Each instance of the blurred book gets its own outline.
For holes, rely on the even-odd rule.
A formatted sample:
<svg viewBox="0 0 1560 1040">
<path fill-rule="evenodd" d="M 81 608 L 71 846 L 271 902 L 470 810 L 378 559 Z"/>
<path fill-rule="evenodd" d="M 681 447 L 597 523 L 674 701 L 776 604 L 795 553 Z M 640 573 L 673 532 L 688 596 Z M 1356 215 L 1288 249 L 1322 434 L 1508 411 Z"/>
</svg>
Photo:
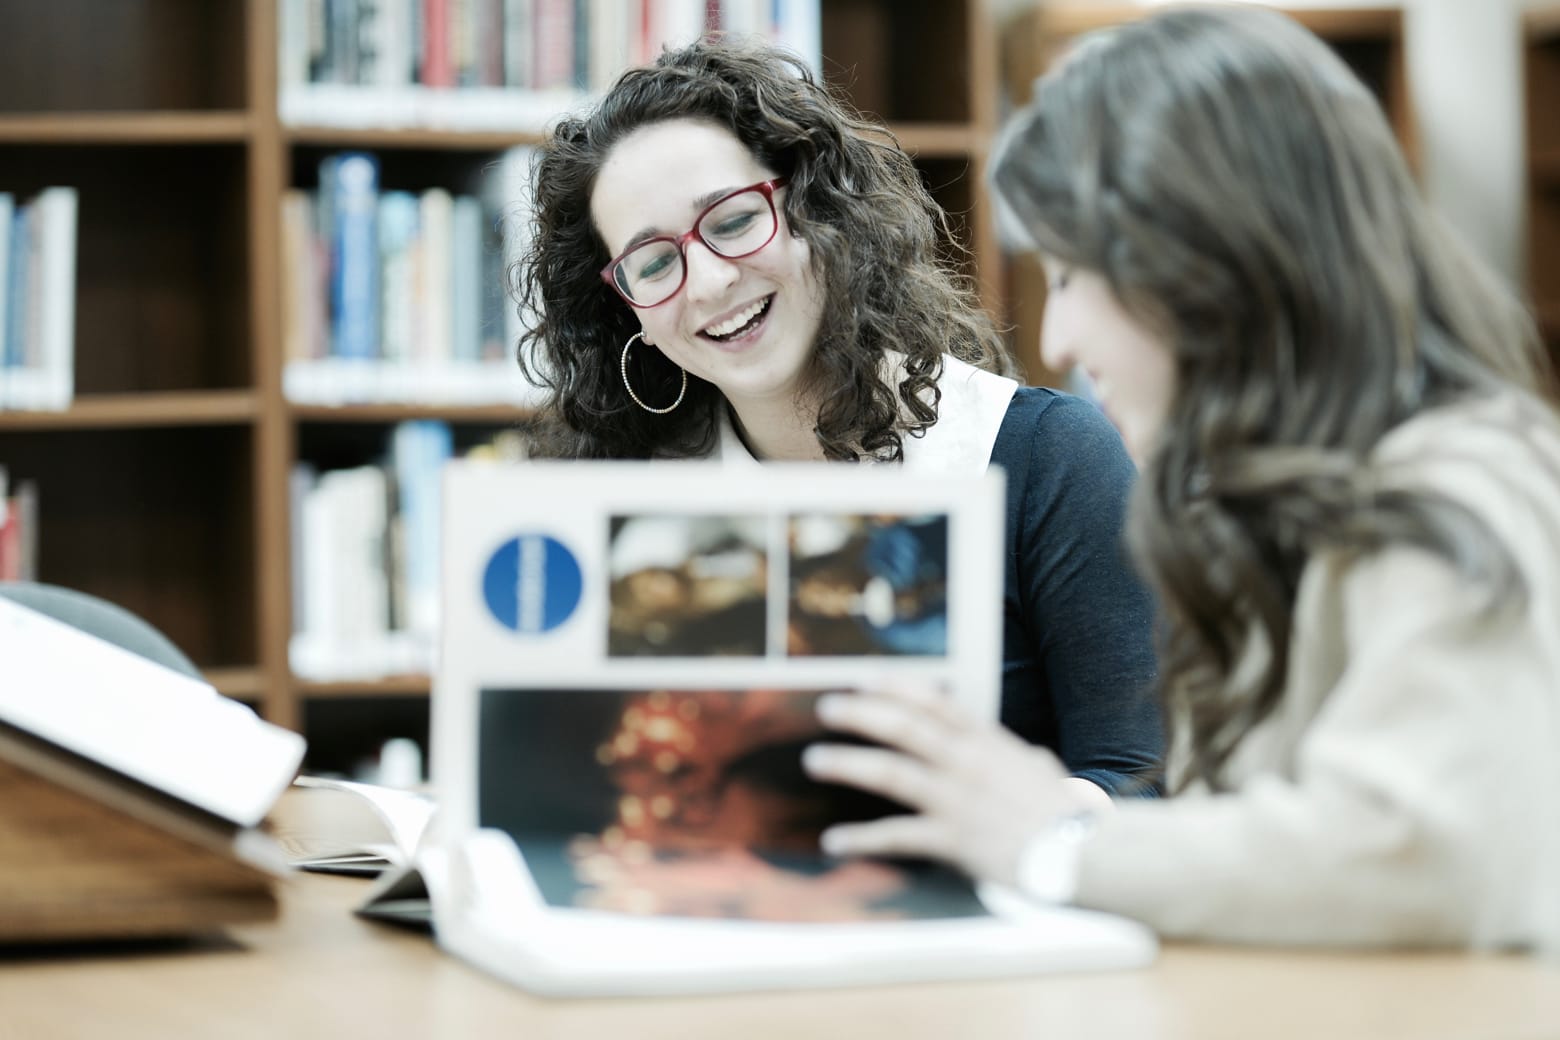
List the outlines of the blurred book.
<svg viewBox="0 0 1560 1040">
<path fill-rule="evenodd" d="M 505 271 L 524 245 L 529 229 L 525 196 L 533 149 L 522 147 L 507 150 L 486 170 L 476 193 L 454 193 L 438 184 L 418 191 L 381 190 L 378 160 L 366 152 L 328 154 L 319 164 L 317 190 L 288 190 L 282 204 L 283 293 L 284 393 L 293 403 L 326 406 L 388 402 L 436 405 L 535 405 L 542 392 L 524 379 L 513 358 L 526 319 L 503 290 Z"/>
<path fill-rule="evenodd" d="M 418 842 L 435 813 L 435 803 L 429 794 L 399 788 L 302 774 L 294 780 L 285 825 L 274 832 L 292 867 L 315 872 L 373 876 L 413 860 Z"/>
<path fill-rule="evenodd" d="M 809 743 L 832 739 L 815 717 L 820 694 L 897 681 L 941 690 L 981 718 L 998 716 L 1003 482 L 1000 472 L 908 472 L 896 467 L 531 462 L 508 466 L 459 461 L 446 467 L 441 646 L 433 703 L 434 761 L 441 825 L 418 865 L 429 882 L 439 944 L 496 976 L 537 992 L 562 995 L 641 995 L 868 984 L 1139 966 L 1155 956 L 1153 934 L 1127 919 L 1031 903 L 932 863 L 827 857 L 818 842 L 826 826 L 903 812 L 902 805 L 807 777 L 800 760 Z"/>
<path fill-rule="evenodd" d="M 284 125 L 311 126 L 538 131 L 558 115 L 602 91 L 627 67 L 650 63 L 664 48 L 684 45 L 710 32 L 763 37 L 798 54 L 815 72 L 821 69 L 820 0 L 329 0 L 284 0 L 278 5 L 279 111 Z"/>
<path fill-rule="evenodd" d="M 0 849 L 0 942 L 175 935 L 234 921 L 267 919 L 277 912 L 271 881 L 285 867 L 279 853 L 257 827 L 295 773 L 304 751 L 301 736 L 258 719 L 254 712 L 199 680 L 43 612 L 42 603 L 69 604 L 64 614 L 84 625 L 98 621 L 103 631 L 150 642 L 151 627 L 101 601 L 44 585 L 0 586 L 0 657 L 7 673 L 0 687 Z"/>
<path fill-rule="evenodd" d="M 0 408 L 31 410 L 62 410 L 69 407 L 74 394 L 74 360 L 78 191 L 73 187 L 49 187 L 23 203 L 8 194 L 0 194 Z"/>
<path fill-rule="evenodd" d="M 33 581 L 37 576 L 38 540 L 38 492 L 36 482 L 28 480 L 20 481 L 12 487 L 5 467 L 0 465 L 0 581 Z"/>
</svg>

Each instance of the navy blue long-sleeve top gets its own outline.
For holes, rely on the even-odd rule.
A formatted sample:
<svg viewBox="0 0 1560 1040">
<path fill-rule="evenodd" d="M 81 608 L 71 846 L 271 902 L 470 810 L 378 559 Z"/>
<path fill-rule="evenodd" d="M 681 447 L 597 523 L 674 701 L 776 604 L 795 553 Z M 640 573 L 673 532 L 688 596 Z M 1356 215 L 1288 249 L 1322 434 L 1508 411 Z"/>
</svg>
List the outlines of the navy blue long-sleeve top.
<svg viewBox="0 0 1560 1040">
<path fill-rule="evenodd" d="M 1045 388 L 1021 387 L 1014 395 L 995 441 L 990 461 L 1007 472 L 1007 496 L 1001 722 L 1026 740 L 1053 749 L 1071 772 L 1117 795 L 1152 794 L 1164 750 L 1164 732 L 1156 695 L 1151 598 L 1129 563 L 1122 536 L 1128 497 L 1136 473 L 1116 431 L 1092 403 Z"/>
</svg>

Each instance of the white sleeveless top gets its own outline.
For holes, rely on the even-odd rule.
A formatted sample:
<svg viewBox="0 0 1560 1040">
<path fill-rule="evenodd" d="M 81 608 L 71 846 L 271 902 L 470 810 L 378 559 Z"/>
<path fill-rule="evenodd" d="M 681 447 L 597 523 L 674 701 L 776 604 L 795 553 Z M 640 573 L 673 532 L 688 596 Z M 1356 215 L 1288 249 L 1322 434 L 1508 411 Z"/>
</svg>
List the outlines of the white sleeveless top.
<svg viewBox="0 0 1560 1040">
<path fill-rule="evenodd" d="M 1009 404 L 1018 387 L 1018 382 L 977 368 L 950 355 L 945 355 L 938 385 L 941 395 L 937 421 L 920 436 L 903 436 L 903 467 L 920 472 L 981 472 L 986 467 Z M 717 441 L 709 457 L 726 465 L 759 465 L 740 439 L 727 409 L 722 408 L 719 415 Z M 899 368 L 901 355 L 890 355 L 893 366 Z"/>
</svg>

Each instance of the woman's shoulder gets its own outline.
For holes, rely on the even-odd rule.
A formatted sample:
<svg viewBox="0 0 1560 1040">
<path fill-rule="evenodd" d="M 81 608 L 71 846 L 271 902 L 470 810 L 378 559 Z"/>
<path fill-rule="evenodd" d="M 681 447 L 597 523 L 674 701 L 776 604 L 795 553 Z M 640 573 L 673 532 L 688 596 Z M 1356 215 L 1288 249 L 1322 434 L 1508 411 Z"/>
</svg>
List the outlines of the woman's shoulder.
<svg viewBox="0 0 1560 1040">
<path fill-rule="evenodd" d="M 1480 519 L 1511 554 L 1534 592 L 1547 601 L 1560 595 L 1560 418 L 1550 406 L 1529 395 L 1513 392 L 1471 399 L 1426 411 L 1398 427 L 1382 440 L 1373 457 L 1375 480 L 1381 488 L 1436 495 L 1456 503 Z M 1404 546 L 1398 555 L 1413 555 L 1412 547 Z"/>
<path fill-rule="evenodd" d="M 1524 392 L 1508 391 L 1463 399 L 1421 412 L 1390 431 L 1377 448 L 1375 458 L 1378 463 L 1390 466 L 1418 460 L 1429 461 L 1444 457 L 1450 459 L 1484 457 L 1491 460 L 1506 459 L 1514 446 L 1524 448 L 1523 453 L 1560 458 L 1560 414 L 1550 405 Z"/>
<path fill-rule="evenodd" d="M 1092 466 L 1103 464 L 1131 466 L 1118 432 L 1096 405 L 1082 398 L 1058 389 L 1035 386 L 1021 386 L 1015 391 L 1005 414 L 993 453 L 993 461 L 1016 462 L 1027 459 L 1027 464 L 1047 469 L 1068 468 L 1081 464 Z"/>
<path fill-rule="evenodd" d="M 1425 411 L 1400 425 L 1381 440 L 1371 461 L 1384 484 L 1402 487 L 1425 486 L 1465 503 L 1482 514 L 1517 494 L 1560 518 L 1560 417 L 1550 405 L 1522 392 L 1507 392 L 1463 400 Z"/>
</svg>

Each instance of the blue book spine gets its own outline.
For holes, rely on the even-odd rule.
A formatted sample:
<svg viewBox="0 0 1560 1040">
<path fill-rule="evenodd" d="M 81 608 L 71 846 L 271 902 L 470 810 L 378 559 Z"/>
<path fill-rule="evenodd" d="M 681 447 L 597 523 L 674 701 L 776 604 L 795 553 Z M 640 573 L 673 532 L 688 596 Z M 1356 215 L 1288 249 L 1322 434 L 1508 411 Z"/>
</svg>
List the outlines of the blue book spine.
<svg viewBox="0 0 1560 1040">
<path fill-rule="evenodd" d="M 9 306 L 11 297 L 9 265 L 13 254 L 11 236 L 15 206 L 14 197 L 8 193 L 0 193 L 0 370 L 9 365 L 9 356 L 7 348 L 9 321 Z M 0 408 L 5 405 L 3 388 L 0 388 Z M 0 380 L 4 373 L 0 371 Z"/>
<path fill-rule="evenodd" d="M 404 584 L 406 591 L 410 628 L 414 631 L 432 634 L 438 623 L 441 495 L 441 470 L 453 454 L 453 439 L 450 425 L 439 420 L 414 420 L 398 424 L 394 431 L 391 451 L 397 487 L 405 550 Z"/>
<path fill-rule="evenodd" d="M 378 165 L 374 157 L 365 153 L 346 153 L 340 156 L 334 170 L 332 311 L 335 318 L 333 355 L 347 359 L 372 359 L 379 356 L 379 248 L 377 227 Z"/>
<path fill-rule="evenodd" d="M 10 259 L 6 290 L 8 297 L 7 310 L 7 326 L 4 331 L 5 347 L 5 363 L 7 367 L 20 368 L 26 364 L 27 338 L 30 304 L 28 285 L 30 246 L 30 205 L 17 205 L 9 228 L 10 242 Z"/>
</svg>

